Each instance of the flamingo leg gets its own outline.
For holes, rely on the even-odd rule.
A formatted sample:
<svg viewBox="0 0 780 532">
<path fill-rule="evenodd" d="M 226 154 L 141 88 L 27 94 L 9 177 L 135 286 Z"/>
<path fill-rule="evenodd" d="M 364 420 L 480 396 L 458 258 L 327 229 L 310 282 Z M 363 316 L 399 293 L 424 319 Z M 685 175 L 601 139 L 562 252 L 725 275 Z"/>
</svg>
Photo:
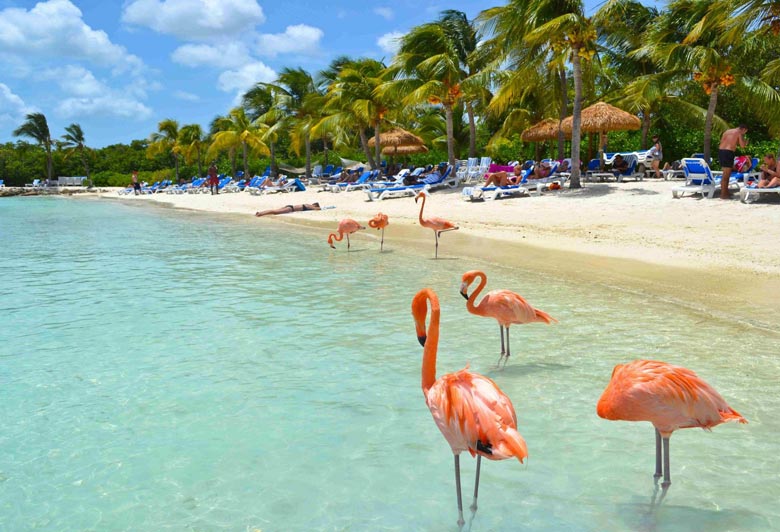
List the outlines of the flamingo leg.
<svg viewBox="0 0 780 532">
<path fill-rule="evenodd" d="M 499 366 L 505 354 L 504 332 L 504 328 L 503 325 L 500 325 L 501 347 L 501 351 L 499 359 L 497 363 L 497 366 Z"/>
<path fill-rule="evenodd" d="M 348 247 L 348 252 L 350 248 L 350 241 L 349 234 L 347 234 L 346 237 L 347 237 Z"/>
<path fill-rule="evenodd" d="M 383 251 L 384 232 L 384 228 L 383 226 L 381 233 L 380 251 Z"/>
<path fill-rule="evenodd" d="M 662 483 L 662 488 L 667 489 L 671 485 L 670 474 L 670 467 L 669 444 L 669 437 L 664 437 L 666 438 L 662 438 L 663 442 L 664 460 L 664 479 Z"/>
<path fill-rule="evenodd" d="M 662 438 L 658 429 L 655 429 L 656 445 L 656 467 L 655 471 L 654 478 L 656 482 L 661 478 L 662 474 Z"/>
<path fill-rule="evenodd" d="M 438 248 L 439 244 L 438 242 L 439 236 L 439 232 L 435 231 L 434 230 L 435 238 L 435 257 L 437 260 L 438 256 Z"/>
<path fill-rule="evenodd" d="M 504 368 L 506 364 L 510 355 L 510 347 L 509 332 L 509 328 L 507 325 L 506 330 L 506 354 L 504 358 Z"/>
<path fill-rule="evenodd" d="M 459 454 L 454 455 L 456 484 L 457 499 L 459 515 L 458 522 L 459 527 L 462 527 L 465 523 L 463 516 L 462 504 L 461 489 L 460 471 Z"/>
<path fill-rule="evenodd" d="M 481 461 L 481 455 L 477 455 L 477 460 L 474 494 L 473 502 L 470 508 L 474 514 L 477 510 L 477 504 L 479 481 L 480 477 Z"/>
</svg>

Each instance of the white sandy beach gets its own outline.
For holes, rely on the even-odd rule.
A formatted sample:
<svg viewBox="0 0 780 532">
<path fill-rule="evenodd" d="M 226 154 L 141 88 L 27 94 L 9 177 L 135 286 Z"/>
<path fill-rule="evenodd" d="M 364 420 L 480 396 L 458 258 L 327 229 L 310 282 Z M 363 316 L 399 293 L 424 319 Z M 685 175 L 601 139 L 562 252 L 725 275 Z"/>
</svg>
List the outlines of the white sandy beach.
<svg viewBox="0 0 780 532">
<path fill-rule="evenodd" d="M 585 183 L 583 189 L 548 192 L 531 196 L 473 203 L 461 200 L 460 189 L 433 192 L 428 199 L 425 215 L 443 217 L 459 224 L 460 230 L 442 236 L 440 254 L 465 253 L 502 263 L 522 263 L 527 267 L 549 267 L 552 262 L 562 273 L 567 271 L 593 278 L 608 277 L 619 284 L 622 277 L 632 285 L 639 281 L 650 289 L 687 292 L 706 304 L 710 294 L 733 296 L 747 306 L 754 302 L 760 309 L 775 309 L 780 277 L 780 209 L 775 199 L 745 206 L 736 199 L 729 201 L 691 197 L 672 199 L 671 188 L 681 182 L 647 180 L 623 183 Z M 414 242 L 433 253 L 433 234 L 417 224 L 419 207 L 411 197 L 370 202 L 364 192 L 335 193 L 315 191 L 320 187 L 313 186 L 305 192 L 254 196 L 247 193 L 195 194 L 140 196 L 118 196 L 116 191 L 101 195 L 136 202 L 156 202 L 184 209 L 252 215 L 258 210 L 277 208 L 288 204 L 313 203 L 336 208 L 253 219 L 255 223 L 272 223 L 269 218 L 322 227 L 323 247 L 326 239 L 325 227 L 334 228 L 340 219 L 350 217 L 364 223 L 379 211 L 389 214 L 391 224 L 386 233 L 386 244 L 392 244 L 394 237 Z M 373 230 L 370 237 L 356 236 L 352 242 L 377 236 Z"/>
</svg>

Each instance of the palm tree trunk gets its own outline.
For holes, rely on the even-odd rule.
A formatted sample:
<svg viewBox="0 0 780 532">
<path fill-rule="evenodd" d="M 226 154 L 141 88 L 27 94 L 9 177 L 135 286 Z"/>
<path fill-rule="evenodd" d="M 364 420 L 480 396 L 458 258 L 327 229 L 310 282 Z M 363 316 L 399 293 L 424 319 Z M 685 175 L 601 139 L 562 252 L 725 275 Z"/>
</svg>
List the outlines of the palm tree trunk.
<svg viewBox="0 0 780 532">
<path fill-rule="evenodd" d="M 174 154 L 175 168 L 175 177 L 177 183 L 179 179 L 179 158 L 178 154 Z"/>
<path fill-rule="evenodd" d="M 244 175 L 247 176 L 249 175 L 248 164 L 248 148 L 246 142 L 242 142 L 243 158 Z M 235 172 L 233 175 L 235 176 Z"/>
<path fill-rule="evenodd" d="M 232 147 L 229 152 L 231 164 L 231 174 L 234 175 L 236 174 L 236 161 L 237 155 L 235 147 Z"/>
<path fill-rule="evenodd" d="M 329 154 L 327 137 L 323 137 L 323 141 L 324 161 L 324 167 L 328 167 L 328 154 Z"/>
<path fill-rule="evenodd" d="M 706 117 L 704 131 L 704 144 L 703 148 L 704 158 L 709 164 L 711 151 L 712 129 L 715 111 L 717 104 L 718 91 L 719 85 L 713 85 Z"/>
<path fill-rule="evenodd" d="M 445 110 L 447 139 L 448 159 L 449 165 L 454 167 L 456 162 L 454 150 L 454 135 L 453 112 L 453 108 L 451 104 L 444 106 Z"/>
<path fill-rule="evenodd" d="M 374 126 L 375 140 L 375 151 L 374 155 L 375 159 L 374 162 L 375 164 L 371 167 L 376 170 L 380 168 L 381 164 L 381 153 L 380 136 L 381 130 L 379 121 L 377 121 Z"/>
<path fill-rule="evenodd" d="M 476 132 L 475 115 L 472 102 L 466 102 L 466 108 L 468 117 L 469 125 L 469 158 L 473 158 L 476 157 Z"/>
<path fill-rule="evenodd" d="M 305 147 L 306 159 L 305 172 L 305 176 L 308 180 L 311 176 L 311 143 L 308 130 L 305 134 Z"/>
<path fill-rule="evenodd" d="M 86 176 L 88 181 L 90 180 L 90 171 L 88 161 L 85 153 L 83 149 L 82 148 L 81 153 L 82 163 L 85 169 Z"/>
<path fill-rule="evenodd" d="M 650 112 L 648 108 L 644 108 L 642 112 L 643 115 L 642 120 L 641 146 L 643 150 L 647 150 L 647 140 L 651 123 Z"/>
<path fill-rule="evenodd" d="M 275 144 L 272 140 L 269 143 L 270 158 L 271 174 L 274 178 L 278 176 L 278 171 L 275 154 Z"/>
<path fill-rule="evenodd" d="M 202 177 L 203 176 L 202 165 L 202 159 L 201 150 L 200 146 L 198 146 L 196 151 L 197 155 L 198 173 L 198 177 Z"/>
<path fill-rule="evenodd" d="M 51 146 L 49 143 L 46 147 L 47 157 L 47 177 L 50 183 L 51 182 L 53 173 L 53 160 L 51 150 Z"/>
<path fill-rule="evenodd" d="M 581 125 L 582 89 L 582 73 L 581 62 L 579 54 L 579 47 L 572 48 L 572 62 L 575 93 L 573 107 L 573 117 L 571 147 L 571 165 L 570 188 L 581 188 L 580 179 L 580 155 Z"/>
<path fill-rule="evenodd" d="M 561 96 L 561 104 L 559 112 L 559 125 L 568 116 L 568 88 L 565 68 L 561 67 L 559 72 Z M 557 158 L 560 160 L 564 158 L 565 144 L 565 135 L 559 128 L 558 137 Z"/>
<path fill-rule="evenodd" d="M 362 148 L 367 159 L 368 164 L 372 169 L 375 168 L 375 165 L 372 153 L 367 143 L 368 141 L 367 136 L 363 127 L 359 127 L 359 135 Z"/>
</svg>

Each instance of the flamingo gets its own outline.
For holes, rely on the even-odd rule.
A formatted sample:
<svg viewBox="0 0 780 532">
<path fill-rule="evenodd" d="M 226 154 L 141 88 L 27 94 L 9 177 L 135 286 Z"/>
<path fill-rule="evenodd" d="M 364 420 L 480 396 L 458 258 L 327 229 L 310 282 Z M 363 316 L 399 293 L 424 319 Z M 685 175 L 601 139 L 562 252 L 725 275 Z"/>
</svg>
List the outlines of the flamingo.
<svg viewBox="0 0 780 532">
<path fill-rule="evenodd" d="M 338 236 L 334 233 L 329 234 L 328 239 L 328 243 L 334 250 L 333 240 L 341 241 L 346 234 L 348 245 L 348 251 L 350 247 L 349 235 L 358 231 L 359 230 L 363 230 L 366 228 L 360 225 L 357 221 L 349 218 L 345 218 L 339 222 L 337 233 L 338 231 Z"/>
<path fill-rule="evenodd" d="M 493 290 L 485 294 L 479 305 L 475 305 L 476 299 L 486 285 L 487 280 L 484 272 L 477 270 L 472 270 L 463 274 L 460 292 L 463 297 L 467 299 L 467 310 L 474 315 L 494 318 L 499 323 L 501 339 L 501 353 L 498 363 L 505 357 L 504 365 L 510 356 L 509 333 L 510 324 L 523 324 L 536 322 L 557 323 L 557 320 L 545 312 L 534 308 L 520 295 L 508 290 Z M 480 282 L 476 290 L 469 296 L 467 292 L 470 285 L 476 277 L 480 277 Z M 506 329 L 506 350 L 504 340 L 504 329 Z"/>
<path fill-rule="evenodd" d="M 440 308 L 437 295 L 432 289 L 426 288 L 419 291 L 412 300 L 412 312 L 419 342 L 424 347 L 422 370 L 422 388 L 426 402 L 436 424 L 451 447 L 454 459 L 457 498 L 460 526 L 464 525 L 461 492 L 459 454 L 465 450 L 477 458 L 477 462 L 472 512 L 476 512 L 481 459 L 500 460 L 516 457 L 521 463 L 528 455 L 525 441 L 517 430 L 517 421 L 514 408 L 510 400 L 490 378 L 468 371 L 468 365 L 462 370 L 436 378 L 436 361 L 439 336 Z M 425 328 L 428 308 L 430 302 L 431 319 L 426 333 Z"/>
<path fill-rule="evenodd" d="M 743 416 L 731 408 L 716 390 L 695 374 L 692 370 L 663 362 L 648 360 L 636 360 L 627 364 L 615 366 L 610 381 L 598 402 L 597 414 L 606 420 L 649 421 L 654 425 L 656 438 L 656 467 L 654 476 L 656 483 L 661 476 L 662 444 L 663 439 L 663 489 L 671 485 L 669 463 L 669 439 L 674 429 L 699 427 L 708 430 L 724 422 L 731 421 L 748 422 Z"/>
<path fill-rule="evenodd" d="M 449 221 L 437 217 L 423 218 L 423 211 L 427 195 L 422 189 L 415 197 L 415 203 L 417 203 L 418 199 L 422 197 L 422 202 L 419 214 L 419 222 L 421 226 L 429 228 L 433 230 L 436 238 L 436 249 L 435 258 L 438 258 L 438 240 L 441 233 L 453 230 L 457 230 L 460 228 Z"/>
<path fill-rule="evenodd" d="M 383 248 L 384 233 L 385 227 L 389 225 L 388 216 L 380 212 L 371 219 L 367 224 L 372 228 L 377 229 L 381 229 L 381 235 L 380 252 Z"/>
</svg>

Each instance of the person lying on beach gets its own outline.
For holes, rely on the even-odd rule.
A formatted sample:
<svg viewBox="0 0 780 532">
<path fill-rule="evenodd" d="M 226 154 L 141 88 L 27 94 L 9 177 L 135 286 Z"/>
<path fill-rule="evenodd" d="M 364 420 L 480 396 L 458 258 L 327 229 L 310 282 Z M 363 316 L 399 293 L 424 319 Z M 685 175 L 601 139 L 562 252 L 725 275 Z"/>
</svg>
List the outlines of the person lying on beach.
<svg viewBox="0 0 780 532">
<path fill-rule="evenodd" d="M 615 176 L 621 174 L 627 170 L 629 166 L 627 161 L 619 154 L 615 156 L 612 165 L 612 171 Z"/>
<path fill-rule="evenodd" d="M 317 211 L 321 210 L 320 203 L 316 202 L 312 204 L 287 205 L 283 207 L 275 209 L 271 209 L 263 211 L 257 211 L 255 214 L 256 217 L 260 217 L 268 215 L 274 215 L 290 213 L 294 212 Z"/>
<path fill-rule="evenodd" d="M 761 176 L 757 186 L 759 188 L 771 188 L 780 186 L 780 171 L 777 166 L 777 162 L 774 155 L 770 153 L 764 156 L 764 164 L 760 166 Z"/>
<path fill-rule="evenodd" d="M 512 175 L 505 171 L 500 171 L 489 174 L 484 186 L 492 186 L 505 187 L 509 185 L 518 185 L 522 179 L 522 166 L 518 164 L 514 166 Z"/>
<path fill-rule="evenodd" d="M 564 159 L 559 165 L 558 170 L 559 174 L 561 172 L 569 172 L 569 163 L 570 165 L 569 159 Z"/>
<path fill-rule="evenodd" d="M 549 176 L 551 169 L 551 165 L 547 162 L 542 162 L 535 165 L 533 172 L 529 177 L 529 179 L 540 179 L 545 178 Z"/>
</svg>

